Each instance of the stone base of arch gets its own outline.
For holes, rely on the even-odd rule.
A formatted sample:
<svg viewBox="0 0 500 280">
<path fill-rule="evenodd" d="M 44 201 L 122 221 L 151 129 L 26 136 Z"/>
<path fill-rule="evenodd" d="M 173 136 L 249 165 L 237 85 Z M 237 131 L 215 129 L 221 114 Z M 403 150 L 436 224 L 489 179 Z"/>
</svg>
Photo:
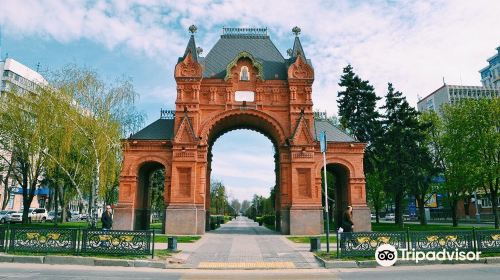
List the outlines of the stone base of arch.
<svg viewBox="0 0 500 280">
<path fill-rule="evenodd" d="M 201 235 L 205 233 L 206 223 L 206 212 L 203 205 L 171 205 L 166 208 L 165 213 L 165 234 L 170 235 Z"/>
<path fill-rule="evenodd" d="M 323 230 L 323 212 L 320 206 L 313 207 L 295 206 L 291 206 L 288 212 L 289 220 L 289 232 L 283 234 L 298 235 L 316 235 L 320 234 Z"/>
<path fill-rule="evenodd" d="M 371 231 L 371 211 L 369 207 L 367 206 L 354 205 L 352 206 L 353 210 L 353 213 L 352 218 L 354 225 L 353 231 L 358 232 L 364 232 Z"/>
<path fill-rule="evenodd" d="M 134 230 L 135 212 L 133 206 L 131 203 L 120 203 L 114 208 L 113 213 L 113 229 L 128 230 Z"/>
</svg>

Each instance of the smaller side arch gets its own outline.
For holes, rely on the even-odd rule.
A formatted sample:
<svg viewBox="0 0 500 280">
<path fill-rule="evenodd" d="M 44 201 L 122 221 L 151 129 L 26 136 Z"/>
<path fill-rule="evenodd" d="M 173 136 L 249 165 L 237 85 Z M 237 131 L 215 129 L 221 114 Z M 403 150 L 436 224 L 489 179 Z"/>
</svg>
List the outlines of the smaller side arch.
<svg viewBox="0 0 500 280">
<path fill-rule="evenodd" d="M 127 162 L 127 159 L 125 159 L 124 164 L 125 166 L 122 172 L 122 175 L 127 176 L 133 175 L 137 176 L 138 173 L 140 168 L 145 164 L 149 162 L 154 162 L 158 163 L 162 165 L 166 168 L 169 166 L 168 161 L 166 158 L 154 155 L 146 155 L 141 157 L 140 157 L 130 162 Z"/>
<path fill-rule="evenodd" d="M 348 171 L 350 178 L 354 178 L 358 175 L 353 164 L 349 161 L 341 157 L 335 156 L 328 156 L 327 154 L 326 159 L 326 163 L 327 165 L 332 164 L 338 164 L 344 166 Z M 316 161 L 315 168 L 315 174 L 321 176 L 321 172 L 323 167 L 323 161 L 321 156 L 317 158 L 321 160 Z"/>
</svg>

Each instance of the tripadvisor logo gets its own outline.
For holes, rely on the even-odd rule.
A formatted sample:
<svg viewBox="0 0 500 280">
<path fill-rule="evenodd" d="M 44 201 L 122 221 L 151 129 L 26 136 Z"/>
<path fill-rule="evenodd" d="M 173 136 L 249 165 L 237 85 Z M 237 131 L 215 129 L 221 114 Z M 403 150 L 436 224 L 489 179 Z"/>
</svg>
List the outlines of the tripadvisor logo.
<svg viewBox="0 0 500 280">
<path fill-rule="evenodd" d="M 417 251 L 414 249 L 410 250 L 406 249 L 399 249 L 399 259 L 407 261 L 414 261 L 417 263 L 420 261 L 442 261 L 446 260 L 453 261 L 470 261 L 479 260 L 481 252 L 477 252 L 469 251 L 468 252 L 455 250 L 451 251 L 444 249 L 440 251 L 428 251 L 430 252 Z M 398 250 L 392 245 L 388 244 L 384 244 L 379 246 L 375 252 L 375 258 L 378 264 L 385 267 L 391 266 L 395 264 L 398 259 Z"/>
</svg>

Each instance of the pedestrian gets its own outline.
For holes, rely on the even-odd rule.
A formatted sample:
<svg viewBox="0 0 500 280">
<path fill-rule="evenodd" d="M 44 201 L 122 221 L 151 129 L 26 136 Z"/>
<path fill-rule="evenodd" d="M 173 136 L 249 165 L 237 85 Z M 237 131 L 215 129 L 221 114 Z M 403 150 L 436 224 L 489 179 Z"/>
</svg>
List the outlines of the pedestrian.
<svg viewBox="0 0 500 280">
<path fill-rule="evenodd" d="M 342 219 L 342 227 L 344 232 L 352 232 L 353 230 L 354 224 L 352 221 L 352 206 L 348 206 L 344 212 Z"/>
<path fill-rule="evenodd" d="M 109 205 L 106 206 L 106 211 L 103 213 L 101 217 L 102 227 L 103 230 L 110 230 L 112 227 L 112 219 L 111 206 Z"/>
</svg>

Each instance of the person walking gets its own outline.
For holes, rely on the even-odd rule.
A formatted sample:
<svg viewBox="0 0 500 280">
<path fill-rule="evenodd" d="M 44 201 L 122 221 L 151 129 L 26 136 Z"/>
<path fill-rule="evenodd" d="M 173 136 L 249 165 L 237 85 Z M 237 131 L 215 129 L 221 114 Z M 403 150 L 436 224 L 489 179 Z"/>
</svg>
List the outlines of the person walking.
<svg viewBox="0 0 500 280">
<path fill-rule="evenodd" d="M 113 221 L 112 219 L 111 206 L 109 205 L 106 206 L 106 211 L 103 213 L 101 217 L 102 227 L 103 230 L 111 230 Z"/>
<path fill-rule="evenodd" d="M 352 232 L 353 230 L 354 223 L 352 221 L 352 206 L 348 206 L 344 212 L 342 220 L 342 227 L 344 232 Z"/>
</svg>

